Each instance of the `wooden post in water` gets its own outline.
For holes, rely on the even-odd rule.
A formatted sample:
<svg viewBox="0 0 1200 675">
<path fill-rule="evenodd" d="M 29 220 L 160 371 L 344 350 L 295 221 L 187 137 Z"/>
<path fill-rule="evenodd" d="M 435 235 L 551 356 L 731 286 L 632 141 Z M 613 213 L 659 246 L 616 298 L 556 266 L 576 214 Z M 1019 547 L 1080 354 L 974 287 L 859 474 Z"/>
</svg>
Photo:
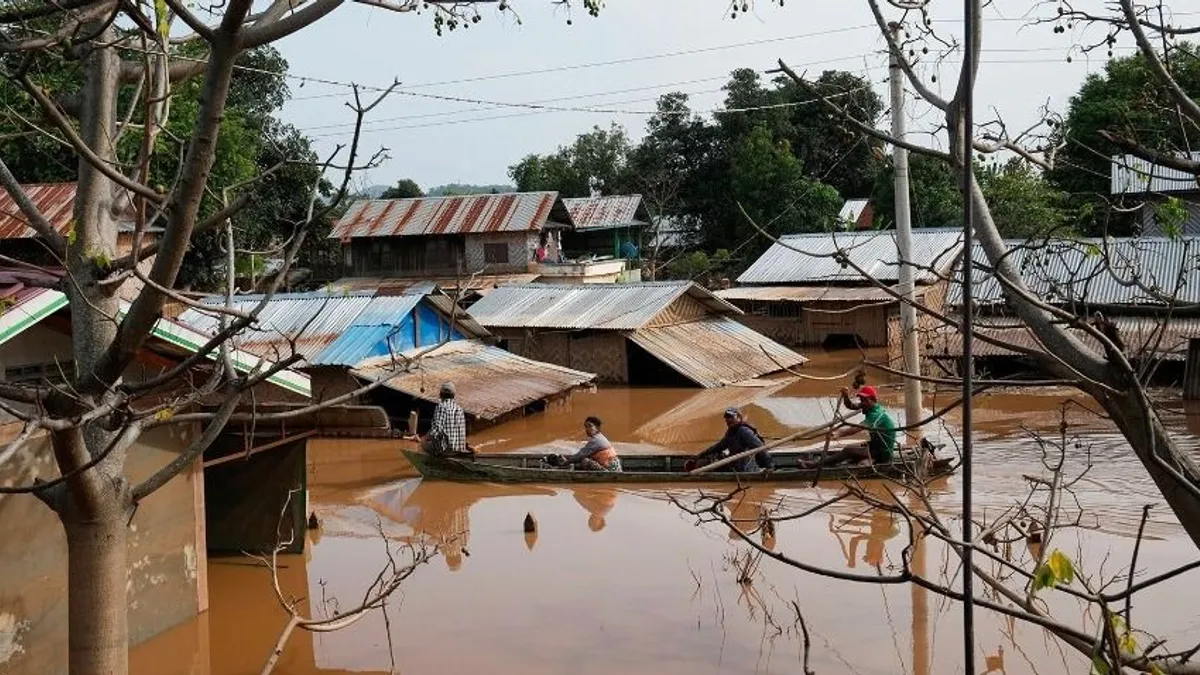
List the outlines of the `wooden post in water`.
<svg viewBox="0 0 1200 675">
<path fill-rule="evenodd" d="M 1188 349 L 1185 364 L 1185 371 L 1183 393 L 1183 400 L 1200 400 L 1200 337 L 1190 337 L 1188 343 Z"/>
</svg>

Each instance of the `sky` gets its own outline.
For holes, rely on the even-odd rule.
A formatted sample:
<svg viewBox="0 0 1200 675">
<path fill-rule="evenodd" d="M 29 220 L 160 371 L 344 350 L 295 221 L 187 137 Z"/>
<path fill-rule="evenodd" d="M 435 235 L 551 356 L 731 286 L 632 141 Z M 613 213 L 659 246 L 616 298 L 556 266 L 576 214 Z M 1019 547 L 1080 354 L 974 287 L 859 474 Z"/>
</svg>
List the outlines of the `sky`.
<svg viewBox="0 0 1200 675">
<path fill-rule="evenodd" d="M 608 0 L 597 18 L 588 15 L 578 0 L 572 16 L 548 0 L 509 0 L 521 19 L 484 5 L 480 22 L 437 37 L 430 12 L 401 14 L 350 2 L 308 29 L 276 44 L 290 64 L 292 98 L 281 115 L 312 138 L 323 155 L 351 138 L 350 82 L 365 86 L 367 96 L 399 79 L 401 87 L 368 115 L 360 155 L 387 147 L 389 160 L 355 180 L 359 185 L 390 184 L 407 176 L 426 188 L 447 183 L 510 183 L 507 168 L 529 153 L 549 153 L 593 127 L 621 123 L 633 138 L 641 138 L 657 97 L 674 90 L 689 93 L 694 111 L 719 109 L 729 72 L 737 68 L 772 69 L 781 58 L 797 71 L 815 76 L 827 69 L 847 70 L 867 78 L 886 102 L 888 93 L 885 46 L 865 0 L 757 2 L 748 13 L 731 19 L 726 0 Z M 1054 16 L 1055 6 L 1025 0 L 986 7 L 982 62 L 977 81 L 976 114 L 978 123 L 1000 115 L 1011 129 L 1025 128 L 1039 119 L 1042 104 L 1061 112 L 1088 73 L 1101 72 L 1108 54 L 1072 52 L 1072 44 L 1103 34 L 1077 26 L 1059 35 L 1049 25 L 1031 26 L 1033 18 Z M 932 1 L 930 14 L 942 36 L 961 35 L 961 2 Z M 913 101 L 906 106 L 910 131 L 928 130 L 939 121 L 928 108 Z M 952 54 L 940 69 L 928 65 L 923 72 L 938 76 L 933 88 L 953 87 L 958 57 Z M 1116 55 L 1132 53 L 1129 40 L 1118 44 Z M 937 145 L 927 134 L 916 140 Z"/>
</svg>

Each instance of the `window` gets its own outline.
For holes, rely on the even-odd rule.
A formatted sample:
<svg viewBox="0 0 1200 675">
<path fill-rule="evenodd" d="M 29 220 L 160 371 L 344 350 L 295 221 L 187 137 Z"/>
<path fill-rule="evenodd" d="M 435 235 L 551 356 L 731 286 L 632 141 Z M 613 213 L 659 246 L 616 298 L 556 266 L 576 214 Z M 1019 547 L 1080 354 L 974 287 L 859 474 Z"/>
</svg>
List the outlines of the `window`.
<svg viewBox="0 0 1200 675">
<path fill-rule="evenodd" d="M 484 245 L 484 259 L 485 263 L 492 263 L 507 264 L 509 261 L 508 246 L 504 243 L 488 243 Z"/>
<path fill-rule="evenodd" d="M 5 381 L 12 382 L 45 382 L 53 384 L 60 384 L 73 379 L 74 375 L 73 361 L 64 361 L 22 365 L 5 369 L 4 374 Z"/>
</svg>

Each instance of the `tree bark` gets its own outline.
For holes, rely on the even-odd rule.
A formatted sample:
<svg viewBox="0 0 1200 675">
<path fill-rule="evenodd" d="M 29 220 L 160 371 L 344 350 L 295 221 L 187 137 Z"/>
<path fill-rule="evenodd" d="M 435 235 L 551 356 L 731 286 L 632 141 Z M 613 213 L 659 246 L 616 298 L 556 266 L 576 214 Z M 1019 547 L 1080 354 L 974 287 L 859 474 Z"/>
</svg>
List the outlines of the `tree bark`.
<svg viewBox="0 0 1200 675">
<path fill-rule="evenodd" d="M 111 489 L 111 484 L 105 486 L 100 513 L 92 517 L 74 517 L 65 514 L 63 522 L 68 547 L 69 675 L 123 675 L 128 672 L 127 565 L 127 526 L 120 503 L 123 498 L 121 491 Z"/>
</svg>

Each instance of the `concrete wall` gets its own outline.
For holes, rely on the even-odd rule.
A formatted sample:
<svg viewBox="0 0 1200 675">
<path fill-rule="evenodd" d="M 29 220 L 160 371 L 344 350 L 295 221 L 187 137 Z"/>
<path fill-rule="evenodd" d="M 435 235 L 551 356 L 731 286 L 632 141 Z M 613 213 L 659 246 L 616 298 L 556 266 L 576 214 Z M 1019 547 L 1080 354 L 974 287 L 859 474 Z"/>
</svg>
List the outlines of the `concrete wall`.
<svg viewBox="0 0 1200 675">
<path fill-rule="evenodd" d="M 538 245 L 539 232 L 519 232 L 517 233 L 496 233 L 469 235 L 465 237 L 465 247 L 466 269 L 468 273 L 475 273 L 486 269 L 487 274 L 498 273 L 527 272 L 529 265 L 535 261 L 534 253 Z M 485 256 L 485 246 L 489 244 L 506 244 L 508 251 L 508 263 L 487 263 Z"/>
<path fill-rule="evenodd" d="M 66 542 L 56 516 L 32 495 L 0 495 L 0 606 L 0 673 L 65 674 L 67 649 Z M 128 559 L 130 578 L 128 593 L 131 644 L 138 644 L 207 610 L 207 561 L 204 525 L 196 515 L 203 512 L 203 483 L 198 465 L 191 471 L 180 475 L 142 502 L 130 526 Z M 147 432 L 129 451 L 125 473 L 133 483 L 144 479 L 174 458 L 192 437 L 195 430 L 168 426 Z M 48 440 L 44 438 L 6 465 L 0 483 L 11 485 L 56 475 Z"/>
<path fill-rule="evenodd" d="M 224 432 L 205 452 L 206 540 L 212 553 L 239 554 L 243 551 L 268 552 L 277 544 L 291 543 L 284 549 L 290 553 L 303 552 L 307 511 L 307 484 L 305 468 L 306 442 L 304 438 L 282 442 L 270 448 L 256 448 L 276 441 L 265 434 L 253 437 Z M 244 456 L 249 449 L 254 451 L 248 458 Z M 229 462 L 214 461 L 232 457 Z M 288 508 L 280 520 L 286 503 Z"/>
</svg>

